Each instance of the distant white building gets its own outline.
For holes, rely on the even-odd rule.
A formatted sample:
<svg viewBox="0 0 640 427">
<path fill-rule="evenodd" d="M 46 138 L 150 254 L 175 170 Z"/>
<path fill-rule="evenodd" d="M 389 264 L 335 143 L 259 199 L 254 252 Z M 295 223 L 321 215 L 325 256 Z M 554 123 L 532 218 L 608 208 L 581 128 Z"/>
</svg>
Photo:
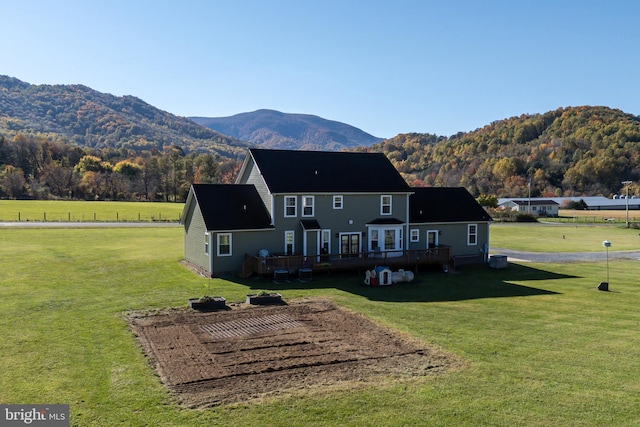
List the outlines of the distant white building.
<svg viewBox="0 0 640 427">
<path fill-rule="evenodd" d="M 601 196 L 585 196 L 583 197 L 567 197 L 545 198 L 531 198 L 532 208 L 532 214 L 535 215 L 536 210 L 533 210 L 534 203 L 541 201 L 554 201 L 560 209 L 569 202 L 578 202 L 582 200 L 586 205 L 588 210 L 625 210 L 627 207 L 627 201 L 629 210 L 640 210 L 640 198 L 633 196 L 627 200 L 624 196 L 615 196 L 611 199 Z M 529 202 L 529 198 L 502 198 L 498 200 L 498 206 L 509 207 L 517 205 L 520 206 L 524 205 L 524 210 L 521 208 L 517 211 L 524 212 L 528 212 L 527 207 Z M 515 202 L 509 206 L 508 202 Z M 557 216 L 557 207 L 556 214 Z"/>
<path fill-rule="evenodd" d="M 550 199 L 543 199 L 533 198 L 531 199 L 502 199 L 502 204 L 499 200 L 498 207 L 503 209 L 523 213 L 527 213 L 534 216 L 551 217 L 558 217 L 559 203 Z"/>
</svg>

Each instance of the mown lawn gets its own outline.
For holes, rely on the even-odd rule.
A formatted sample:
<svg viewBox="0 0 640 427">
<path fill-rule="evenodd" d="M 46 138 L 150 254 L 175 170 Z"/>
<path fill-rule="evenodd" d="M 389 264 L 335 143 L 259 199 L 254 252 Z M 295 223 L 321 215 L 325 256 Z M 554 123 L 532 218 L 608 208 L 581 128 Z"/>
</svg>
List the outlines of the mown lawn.
<svg viewBox="0 0 640 427">
<path fill-rule="evenodd" d="M 464 366 L 448 374 L 405 381 L 387 379 L 374 388 L 336 388 L 268 399 L 262 402 L 195 410 L 181 409 L 158 381 L 122 317 L 129 310 L 153 310 L 186 305 L 188 298 L 205 294 L 224 295 L 228 301 L 242 301 L 249 289 L 274 289 L 275 284 L 251 278 L 243 283 L 199 278 L 178 264 L 182 256 L 182 232 L 180 228 L 122 229 L 0 229 L 0 331 L 3 340 L 0 349 L 0 403 L 68 403 L 71 407 L 71 424 L 81 426 L 186 426 L 191 425 L 286 426 L 445 425 L 538 426 L 561 425 L 565 426 L 640 425 L 640 357 L 640 316 L 638 312 L 640 267 L 637 261 L 610 261 L 610 293 L 595 290 L 603 275 L 605 264 L 512 264 L 504 271 L 475 266 L 448 275 L 437 271 L 419 273 L 414 283 L 382 288 L 363 287 L 361 277 L 341 275 L 319 276 L 311 283 L 293 283 L 279 289 L 285 297 L 322 296 L 367 315 L 384 324 L 453 353 L 464 361 Z"/>
<path fill-rule="evenodd" d="M 517 250 L 537 252 L 596 252 L 605 250 L 602 243 L 605 239 L 612 243 L 610 250 L 627 251 L 640 250 L 640 230 L 631 228 L 627 229 L 622 225 L 547 225 L 535 223 L 526 224 L 512 223 L 493 223 L 490 228 L 490 246 L 496 248 L 507 248 Z"/>
<path fill-rule="evenodd" d="M 178 221 L 184 205 L 183 203 L 142 202 L 83 201 L 53 200 L 0 200 L 0 222 L 37 221 L 75 222 L 152 221 Z"/>
</svg>

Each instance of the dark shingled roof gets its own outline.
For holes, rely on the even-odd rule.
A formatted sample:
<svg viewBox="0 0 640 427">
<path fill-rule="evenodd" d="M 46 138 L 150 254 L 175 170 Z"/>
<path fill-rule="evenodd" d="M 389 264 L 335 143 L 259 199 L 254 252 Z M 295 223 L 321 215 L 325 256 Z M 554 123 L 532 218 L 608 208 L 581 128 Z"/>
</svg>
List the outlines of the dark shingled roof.
<svg viewBox="0 0 640 427">
<path fill-rule="evenodd" d="M 453 187 L 422 187 L 420 188 L 411 188 L 416 193 L 410 196 L 410 223 L 449 222 L 477 222 L 492 221 L 492 219 L 482 206 L 480 206 L 470 193 L 463 187 L 451 188 Z"/>
<path fill-rule="evenodd" d="M 254 185 L 224 184 L 192 184 L 193 191 L 202 213 L 207 230 L 211 231 L 230 230 L 265 229 L 273 228 L 270 216 Z"/>
<path fill-rule="evenodd" d="M 367 221 L 367 225 L 397 225 L 404 224 L 404 221 L 401 220 L 396 218 L 377 218 L 368 222 Z"/>
<path fill-rule="evenodd" d="M 321 230 L 322 228 L 317 220 L 313 219 L 302 219 L 304 220 L 300 220 L 300 223 L 305 230 Z"/>
<path fill-rule="evenodd" d="M 301 151 L 282 150 L 251 149 L 250 152 L 264 178 L 271 193 L 315 193 L 320 192 L 341 193 L 374 192 L 378 193 L 393 192 L 406 192 L 410 190 L 405 181 L 383 153 L 343 152 Z"/>
</svg>

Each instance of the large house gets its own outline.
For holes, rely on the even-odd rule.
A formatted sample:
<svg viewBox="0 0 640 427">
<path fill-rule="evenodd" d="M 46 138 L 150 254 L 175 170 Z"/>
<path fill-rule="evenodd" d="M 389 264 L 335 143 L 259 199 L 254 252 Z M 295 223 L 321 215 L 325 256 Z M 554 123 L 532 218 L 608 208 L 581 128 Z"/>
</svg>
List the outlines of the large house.
<svg viewBox="0 0 640 427">
<path fill-rule="evenodd" d="M 184 229 L 184 256 L 187 263 L 202 274 L 211 277 L 236 273 L 246 277 L 252 274 L 273 274 L 277 269 L 294 273 L 298 270 L 310 271 L 360 267 L 372 268 L 376 265 L 416 266 L 427 263 L 439 264 L 448 269 L 463 261 L 487 262 L 490 217 L 464 188 L 410 188 L 383 153 L 299 151 L 250 149 L 244 161 L 235 184 L 195 184 L 191 187 L 181 219 Z"/>
</svg>

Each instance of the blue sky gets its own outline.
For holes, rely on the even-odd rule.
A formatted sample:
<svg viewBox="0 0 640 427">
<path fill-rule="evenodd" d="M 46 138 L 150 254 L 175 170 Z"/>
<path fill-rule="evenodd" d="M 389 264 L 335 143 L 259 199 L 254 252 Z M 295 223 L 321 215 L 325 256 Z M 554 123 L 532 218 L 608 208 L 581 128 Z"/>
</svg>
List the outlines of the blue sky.
<svg viewBox="0 0 640 427">
<path fill-rule="evenodd" d="M 561 107 L 584 105 L 603 105 L 640 115 L 640 24 L 640 1 L 545 0 L 475 1 L 386 0 L 252 0 L 205 1 L 123 0 L 96 1 L 0 0 L 0 73 L 34 84 L 82 84 L 107 94 L 136 96 L 159 108 L 181 116 L 223 117 L 264 108 L 291 113 L 312 114 L 350 124 L 378 137 L 392 137 L 400 133 L 417 132 L 447 135 L 474 130 L 491 122 L 526 113 L 541 113 Z"/>
</svg>

